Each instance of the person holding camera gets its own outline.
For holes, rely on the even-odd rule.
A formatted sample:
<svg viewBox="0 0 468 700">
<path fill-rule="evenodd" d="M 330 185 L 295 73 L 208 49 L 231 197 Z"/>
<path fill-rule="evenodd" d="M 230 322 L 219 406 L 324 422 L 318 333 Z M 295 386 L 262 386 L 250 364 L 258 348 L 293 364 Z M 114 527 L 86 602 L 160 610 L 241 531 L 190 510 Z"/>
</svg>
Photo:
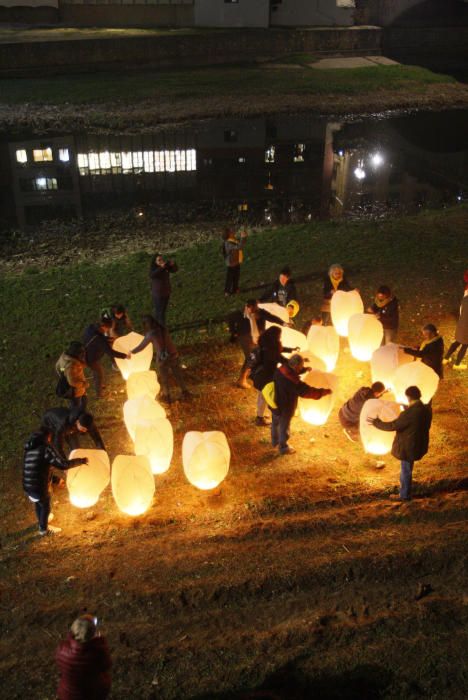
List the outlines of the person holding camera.
<svg viewBox="0 0 468 700">
<path fill-rule="evenodd" d="M 178 265 L 172 260 L 165 260 L 161 254 L 157 253 L 151 263 L 149 274 L 151 282 L 151 291 L 156 320 L 164 327 L 166 324 L 166 313 L 169 302 L 171 291 L 171 286 L 170 275 L 178 271 Z"/>
</svg>

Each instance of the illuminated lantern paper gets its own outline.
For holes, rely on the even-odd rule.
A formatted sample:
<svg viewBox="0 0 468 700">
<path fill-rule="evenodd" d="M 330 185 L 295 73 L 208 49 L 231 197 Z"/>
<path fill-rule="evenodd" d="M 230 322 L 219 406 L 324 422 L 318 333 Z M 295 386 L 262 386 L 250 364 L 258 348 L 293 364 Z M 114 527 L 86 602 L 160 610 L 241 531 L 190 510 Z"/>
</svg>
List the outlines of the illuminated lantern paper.
<svg viewBox="0 0 468 700">
<path fill-rule="evenodd" d="M 148 459 L 144 456 L 120 455 L 113 460 L 111 483 L 113 496 L 120 511 L 132 516 L 138 516 L 145 512 L 151 504 L 155 489 L 154 479 Z"/>
<path fill-rule="evenodd" d="M 285 323 L 289 323 L 290 319 L 289 314 L 286 307 L 284 307 L 274 302 L 262 303 L 264 302 L 258 302 L 258 308 L 263 309 L 275 316 L 281 319 L 281 321 Z"/>
<path fill-rule="evenodd" d="M 158 402 L 146 395 L 134 399 L 130 399 L 125 402 L 123 407 L 124 421 L 131 439 L 135 441 L 136 425 L 148 422 L 153 422 L 160 418 L 166 418 L 165 410 Z"/>
<path fill-rule="evenodd" d="M 212 431 L 206 432 L 190 431 L 185 434 L 182 447 L 183 466 L 186 477 L 191 484 L 202 490 L 208 490 L 217 487 L 224 479 L 228 473 L 230 461 L 230 449 L 225 434 L 220 431 Z"/>
<path fill-rule="evenodd" d="M 347 337 L 348 333 L 348 323 L 351 316 L 362 313 L 364 309 L 363 303 L 360 295 L 357 290 L 347 291 L 338 290 L 332 295 L 330 308 L 332 321 L 338 335 Z"/>
<path fill-rule="evenodd" d="M 388 388 L 393 389 L 393 376 L 396 370 L 399 366 L 413 361 L 412 357 L 404 352 L 396 343 L 388 343 L 373 352 L 370 363 L 371 370 L 372 382 L 380 381 Z"/>
<path fill-rule="evenodd" d="M 363 361 L 370 361 L 372 354 L 381 344 L 384 333 L 382 323 L 372 314 L 359 313 L 350 317 L 348 324 L 348 337 L 351 354 L 358 360 Z"/>
<path fill-rule="evenodd" d="M 149 370 L 153 355 L 153 346 L 150 342 L 144 350 L 132 356 L 130 360 L 115 358 L 115 361 L 124 379 L 127 380 L 132 373 L 143 372 Z M 116 338 L 113 344 L 113 349 L 124 353 L 128 353 L 140 344 L 144 338 L 142 335 L 131 331 L 129 334 Z"/>
<path fill-rule="evenodd" d="M 327 369 L 324 361 L 318 357 L 308 350 L 306 350 L 298 353 L 304 360 L 305 367 L 309 367 L 312 369 L 318 370 L 325 373 Z"/>
<path fill-rule="evenodd" d="M 324 361 L 327 372 L 332 372 L 335 368 L 339 353 L 340 344 L 338 334 L 333 326 L 328 326 L 312 325 L 307 335 L 307 340 L 308 348 L 312 354 Z"/>
<path fill-rule="evenodd" d="M 151 399 L 155 399 L 160 390 L 160 386 L 155 371 L 148 370 L 148 371 L 133 373 L 129 376 L 126 382 L 127 393 L 128 399 L 133 399 L 145 395 L 149 396 Z"/>
<path fill-rule="evenodd" d="M 325 424 L 333 407 L 337 383 L 337 379 L 335 375 L 317 370 L 313 369 L 304 376 L 303 381 L 311 387 L 320 388 L 328 388 L 332 390 L 332 393 L 317 400 L 299 397 L 299 409 L 302 419 L 309 424 L 319 426 Z"/>
<path fill-rule="evenodd" d="M 110 480 L 110 464 L 108 455 L 104 450 L 88 449 L 74 449 L 70 455 L 69 459 L 88 457 L 88 464 L 72 468 L 66 471 L 66 482 L 69 493 L 70 502 L 75 506 L 81 508 L 87 508 L 96 504 L 102 491 L 106 488 Z"/>
<path fill-rule="evenodd" d="M 379 399 L 369 399 L 364 404 L 360 416 L 360 432 L 361 438 L 365 452 L 375 455 L 383 455 L 390 452 L 395 435 L 395 431 L 384 431 L 377 428 L 368 422 L 368 419 L 380 418 L 383 421 L 387 422 L 395 420 L 400 415 L 400 407 L 398 403 Z"/>
<path fill-rule="evenodd" d="M 173 431 L 172 426 L 167 418 L 160 418 L 153 422 L 143 422 L 137 424 L 135 435 L 135 453 L 138 455 L 143 455 L 147 457 L 150 463 L 153 474 L 161 474 L 167 471 L 169 468 L 173 452 Z"/>
<path fill-rule="evenodd" d="M 422 395 L 421 399 L 423 403 L 428 404 L 438 389 L 439 378 L 436 372 L 425 364 L 420 361 L 414 361 L 407 364 L 402 365 L 394 372 L 392 380 L 394 393 L 397 401 L 402 404 L 407 404 L 408 400 L 405 394 L 405 390 L 410 386 L 417 386 L 420 390 Z"/>
</svg>

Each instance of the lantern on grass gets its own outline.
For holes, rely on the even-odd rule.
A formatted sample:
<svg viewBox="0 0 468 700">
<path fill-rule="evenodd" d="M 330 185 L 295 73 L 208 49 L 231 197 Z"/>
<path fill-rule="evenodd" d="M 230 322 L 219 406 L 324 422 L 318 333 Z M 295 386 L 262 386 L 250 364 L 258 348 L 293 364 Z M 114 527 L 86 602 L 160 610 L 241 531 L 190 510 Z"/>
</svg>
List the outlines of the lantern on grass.
<svg viewBox="0 0 468 700">
<path fill-rule="evenodd" d="M 172 426 L 167 418 L 159 418 L 153 422 L 145 421 L 137 424 L 135 435 L 135 453 L 138 455 L 143 455 L 148 458 L 151 468 L 153 474 L 161 474 L 167 471 L 169 468 L 173 452 L 173 431 Z"/>
<path fill-rule="evenodd" d="M 258 306 L 259 309 L 263 309 L 269 313 L 281 319 L 281 321 L 285 323 L 289 323 L 290 319 L 289 314 L 287 308 L 280 305 L 274 302 L 269 302 L 265 303 L 259 301 Z"/>
<path fill-rule="evenodd" d="M 150 367 L 153 355 L 153 344 L 149 343 L 144 350 L 132 356 L 129 360 L 125 359 L 115 358 L 116 363 L 124 379 L 127 380 L 132 373 L 148 371 Z M 128 353 L 142 342 L 144 337 L 136 332 L 131 332 L 126 335 L 116 338 L 113 344 L 113 349 L 124 353 Z"/>
<path fill-rule="evenodd" d="M 86 508 L 91 507 L 97 503 L 100 495 L 110 482 L 110 467 L 109 458 L 106 451 L 93 449 L 74 449 L 70 455 L 69 459 L 80 458 L 88 458 L 88 464 L 84 464 L 67 470 L 66 475 L 66 483 L 69 494 L 70 502 L 75 506 L 81 508 Z"/>
<path fill-rule="evenodd" d="M 228 473 L 230 461 L 230 449 L 225 434 L 220 431 L 210 431 L 206 432 L 190 431 L 185 434 L 182 447 L 183 468 L 186 477 L 191 484 L 202 490 L 209 490 L 218 486 L 224 479 Z"/>
<path fill-rule="evenodd" d="M 397 368 L 393 375 L 392 382 L 396 400 L 400 403 L 407 404 L 408 400 L 405 394 L 406 389 L 410 386 L 417 386 L 421 392 L 421 399 L 426 405 L 430 402 L 438 388 L 439 378 L 436 372 L 425 364 L 420 361 L 414 361 Z"/>
<path fill-rule="evenodd" d="M 120 455 L 113 460 L 111 483 L 113 496 L 120 511 L 132 516 L 142 515 L 151 505 L 155 489 L 154 479 L 148 459 L 144 456 Z"/>
<path fill-rule="evenodd" d="M 325 362 L 321 359 L 308 350 L 297 353 L 304 359 L 305 366 L 314 369 L 318 370 L 322 372 L 326 372 L 327 368 Z"/>
<path fill-rule="evenodd" d="M 373 353 L 381 344 L 384 333 L 382 324 L 373 314 L 357 313 L 350 317 L 348 324 L 348 338 L 351 353 L 355 359 L 362 361 L 369 361 Z"/>
<path fill-rule="evenodd" d="M 395 420 L 400 415 L 400 407 L 398 403 L 379 399 L 369 399 L 363 405 L 360 416 L 360 432 L 361 438 L 365 452 L 375 455 L 384 455 L 390 452 L 395 435 L 395 431 L 384 431 L 377 428 L 368 422 L 368 419 L 380 418 L 383 421 L 387 422 Z"/>
<path fill-rule="evenodd" d="M 317 400 L 299 397 L 299 409 L 301 417 L 304 421 L 312 425 L 319 426 L 325 424 L 333 407 L 336 388 L 337 386 L 337 379 L 335 375 L 317 370 L 313 369 L 304 376 L 303 381 L 311 387 L 320 388 L 327 388 L 332 390 L 332 393 Z"/>
<path fill-rule="evenodd" d="M 146 395 L 153 399 L 156 397 L 160 390 L 160 386 L 155 371 L 149 370 L 147 371 L 131 373 L 126 382 L 127 393 L 128 399 L 134 399 Z"/>
<path fill-rule="evenodd" d="M 332 322 L 338 334 L 345 337 L 348 335 L 348 322 L 352 315 L 363 313 L 364 307 L 360 294 L 356 289 L 348 292 L 340 290 L 336 290 L 332 297 L 330 306 Z"/>
<path fill-rule="evenodd" d="M 370 363 L 371 370 L 372 382 L 380 381 L 387 387 L 393 390 L 393 376 L 395 371 L 399 366 L 413 361 L 412 357 L 404 352 L 396 343 L 389 343 L 380 347 L 373 352 Z"/>
<path fill-rule="evenodd" d="M 135 441 L 136 425 L 146 422 L 153 422 L 160 418 L 166 418 L 165 410 L 158 402 L 146 395 L 134 399 L 130 399 L 125 402 L 123 407 L 124 421 L 131 439 Z"/>
<path fill-rule="evenodd" d="M 328 326 L 312 325 L 309 330 L 307 336 L 307 340 L 308 348 L 312 354 L 324 361 L 327 372 L 332 372 L 335 367 L 338 358 L 340 345 L 339 338 L 334 326 Z"/>
</svg>

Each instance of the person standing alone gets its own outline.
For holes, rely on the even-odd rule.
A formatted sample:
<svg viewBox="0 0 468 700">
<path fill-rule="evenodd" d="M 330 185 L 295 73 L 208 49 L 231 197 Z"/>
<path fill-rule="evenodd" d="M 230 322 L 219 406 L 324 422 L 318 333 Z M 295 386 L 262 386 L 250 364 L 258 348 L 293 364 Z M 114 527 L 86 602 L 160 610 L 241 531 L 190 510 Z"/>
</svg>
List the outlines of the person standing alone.
<svg viewBox="0 0 468 700">
<path fill-rule="evenodd" d="M 225 296 L 229 296 L 239 292 L 240 267 L 243 260 L 243 249 L 247 235 L 247 231 L 242 231 L 240 235 L 240 239 L 237 238 L 233 229 L 227 228 L 223 234 L 223 254 L 226 267 Z"/>
<path fill-rule="evenodd" d="M 156 320 L 164 327 L 166 324 L 166 313 L 169 302 L 171 291 L 171 287 L 170 274 L 177 272 L 178 268 L 177 264 L 172 260 L 165 260 L 161 254 L 157 253 L 151 263 L 149 274 L 151 282 L 151 291 Z"/>
</svg>

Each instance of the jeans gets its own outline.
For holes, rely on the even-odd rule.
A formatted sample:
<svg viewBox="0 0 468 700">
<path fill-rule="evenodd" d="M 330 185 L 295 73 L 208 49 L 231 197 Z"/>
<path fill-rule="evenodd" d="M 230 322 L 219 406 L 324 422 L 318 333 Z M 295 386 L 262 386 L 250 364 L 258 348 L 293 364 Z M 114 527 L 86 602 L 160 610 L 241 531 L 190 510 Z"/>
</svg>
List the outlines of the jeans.
<svg viewBox="0 0 468 700">
<path fill-rule="evenodd" d="M 104 376 L 104 372 L 99 360 L 95 361 L 88 365 L 92 371 L 94 384 L 97 397 L 101 397 L 102 395 L 103 384 Z"/>
<path fill-rule="evenodd" d="M 291 417 L 289 414 L 283 414 L 276 410 L 272 410 L 271 438 L 272 446 L 278 446 L 280 452 L 286 450 L 288 446 L 287 443 L 290 435 L 289 432 L 289 428 Z"/>
<path fill-rule="evenodd" d="M 240 264 L 233 266 L 228 266 L 226 272 L 225 293 L 230 295 L 235 293 L 239 290 L 240 268 Z"/>
<path fill-rule="evenodd" d="M 459 346 L 460 348 L 455 361 L 457 365 L 461 363 L 465 356 L 468 346 L 467 344 L 462 344 L 455 340 L 450 346 L 445 356 L 445 359 L 449 359 L 450 356 L 456 351 Z"/>
<path fill-rule="evenodd" d="M 400 499 L 405 500 L 409 500 L 411 496 L 412 474 L 414 462 L 409 461 L 401 460 L 400 483 Z"/>
<path fill-rule="evenodd" d="M 153 302 L 156 320 L 163 326 L 166 327 L 166 313 L 169 301 L 169 296 L 165 296 L 163 297 L 153 297 Z"/>
<path fill-rule="evenodd" d="M 50 497 L 43 498 L 39 499 L 35 496 L 29 495 L 29 499 L 34 502 L 36 514 L 38 521 L 39 526 L 39 530 L 44 531 L 48 530 L 48 520 L 50 512 Z"/>
<path fill-rule="evenodd" d="M 257 391 L 257 417 L 261 418 L 265 416 L 264 415 L 266 407 L 266 402 L 261 391 Z"/>
</svg>

